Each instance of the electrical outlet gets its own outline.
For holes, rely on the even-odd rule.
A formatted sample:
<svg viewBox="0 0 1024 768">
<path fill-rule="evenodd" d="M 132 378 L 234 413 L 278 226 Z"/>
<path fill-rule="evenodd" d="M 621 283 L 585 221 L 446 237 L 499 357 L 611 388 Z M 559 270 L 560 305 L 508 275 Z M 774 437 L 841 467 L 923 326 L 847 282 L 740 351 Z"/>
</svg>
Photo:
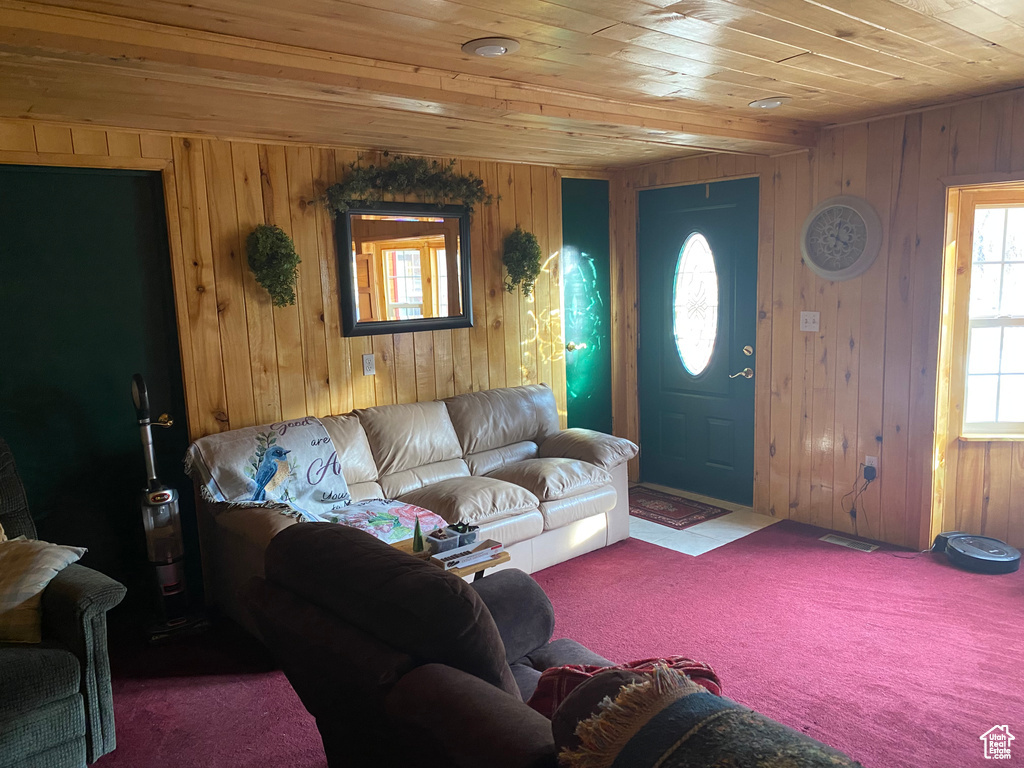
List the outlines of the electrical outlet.
<svg viewBox="0 0 1024 768">
<path fill-rule="evenodd" d="M 864 463 L 866 467 L 874 467 L 877 471 L 878 465 L 878 456 L 865 456 L 865 460 Z"/>
<path fill-rule="evenodd" d="M 375 358 L 373 354 L 365 354 L 362 356 L 363 368 L 363 375 L 370 376 L 375 375 Z"/>
<path fill-rule="evenodd" d="M 816 311 L 800 311 L 800 330 L 806 332 L 818 332 L 820 329 L 820 313 Z"/>
</svg>

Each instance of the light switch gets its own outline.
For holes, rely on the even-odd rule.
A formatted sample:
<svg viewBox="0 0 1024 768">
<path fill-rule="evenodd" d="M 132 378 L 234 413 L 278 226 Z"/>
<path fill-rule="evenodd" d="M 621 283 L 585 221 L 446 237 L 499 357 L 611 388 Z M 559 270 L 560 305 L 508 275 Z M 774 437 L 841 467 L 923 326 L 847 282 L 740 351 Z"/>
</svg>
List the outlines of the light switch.
<svg viewBox="0 0 1024 768">
<path fill-rule="evenodd" d="M 816 311 L 802 311 L 800 314 L 800 330 L 807 332 L 818 332 L 820 329 L 820 313 Z"/>
</svg>

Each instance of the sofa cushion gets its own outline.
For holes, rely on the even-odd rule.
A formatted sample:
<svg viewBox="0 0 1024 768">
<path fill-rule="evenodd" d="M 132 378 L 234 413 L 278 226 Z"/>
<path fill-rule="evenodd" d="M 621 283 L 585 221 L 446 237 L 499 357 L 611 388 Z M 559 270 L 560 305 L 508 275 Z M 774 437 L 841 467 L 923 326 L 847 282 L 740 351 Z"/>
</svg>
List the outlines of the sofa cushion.
<svg viewBox="0 0 1024 768">
<path fill-rule="evenodd" d="M 428 509 L 440 515 L 450 523 L 466 522 L 476 524 L 511 516 L 537 509 L 539 502 L 536 496 L 520 486 L 493 478 L 468 476 L 439 482 L 401 496 L 400 500 Z"/>
<path fill-rule="evenodd" d="M 540 444 L 539 457 L 564 457 L 582 460 L 605 469 L 609 469 L 634 458 L 638 452 L 638 447 L 629 440 L 593 430 L 578 428 L 572 428 L 555 433 Z"/>
<path fill-rule="evenodd" d="M 612 483 L 611 477 L 606 471 L 586 462 L 564 458 L 537 458 L 510 464 L 491 472 L 487 476 L 522 486 L 536 495 L 541 502 L 557 500 L 576 495 Z"/>
<path fill-rule="evenodd" d="M 498 541 L 507 547 L 517 543 L 539 536 L 544 530 L 544 517 L 538 510 L 532 510 L 525 513 L 490 521 L 480 524 L 478 534 L 480 539 L 490 538 Z"/>
<path fill-rule="evenodd" d="M 552 391 L 548 386 L 541 384 L 481 391 L 457 396 L 444 401 L 465 454 L 473 454 L 524 441 L 541 442 L 559 430 L 558 412 Z"/>
<path fill-rule="evenodd" d="M 384 406 L 354 411 L 364 429 L 377 467 L 381 476 L 432 463 L 461 458 L 463 452 L 444 403 L 436 401 Z"/>
<path fill-rule="evenodd" d="M 603 667 L 614 666 L 614 662 L 596 653 L 580 643 L 570 638 L 560 638 L 550 642 L 527 655 L 525 659 L 517 659 L 517 661 L 530 665 L 542 672 L 550 668 L 568 665 L 591 665 Z"/>
<path fill-rule="evenodd" d="M 20 713 L 14 721 L 0 724 L 0 767 L 5 768 L 78 768 L 86 766 L 86 724 L 85 709 L 82 695 L 77 690 L 64 698 Z"/>
<path fill-rule="evenodd" d="M 537 444 L 531 441 L 523 441 L 478 453 L 467 455 L 465 460 L 471 474 L 476 475 L 485 475 L 506 465 L 537 457 L 538 449 Z"/>
<path fill-rule="evenodd" d="M 377 481 L 379 474 L 364 430 L 357 416 L 352 413 L 340 416 L 322 417 L 321 422 L 331 438 L 346 481 L 350 486 L 357 483 Z"/>
<path fill-rule="evenodd" d="M 380 485 L 376 482 L 361 482 L 349 486 L 352 502 L 357 502 L 369 499 L 373 499 L 384 498 L 384 494 Z"/>
<path fill-rule="evenodd" d="M 509 666 L 524 701 L 528 700 L 533 696 L 542 673 L 538 670 L 525 664 L 518 664 L 514 663 Z"/>
<path fill-rule="evenodd" d="M 498 630 L 479 595 L 465 582 L 426 561 L 401 552 L 357 529 L 323 523 L 294 525 L 277 535 L 267 548 L 265 562 L 267 580 L 347 621 L 390 646 L 424 663 L 436 662 L 458 668 L 518 697 L 518 690 L 505 659 L 504 648 Z"/>
<path fill-rule="evenodd" d="M 4 692 L 0 700 L 0 720 L 16 713 L 28 711 L 73 695 L 80 690 L 80 665 L 78 660 L 69 650 L 43 645 L 0 645 L 0 691 Z"/>
<path fill-rule="evenodd" d="M 540 503 L 540 511 L 544 518 L 544 524 L 545 530 L 560 528 L 578 520 L 601 514 L 607 513 L 614 508 L 617 498 L 617 493 L 614 487 L 610 485 L 605 485 L 574 496 Z"/>
<path fill-rule="evenodd" d="M 461 459 L 452 459 L 447 461 L 423 465 L 383 476 L 380 481 L 383 491 L 387 498 L 396 498 L 404 494 L 412 492 L 424 486 L 454 478 L 469 476 L 470 472 L 465 462 Z"/>
</svg>

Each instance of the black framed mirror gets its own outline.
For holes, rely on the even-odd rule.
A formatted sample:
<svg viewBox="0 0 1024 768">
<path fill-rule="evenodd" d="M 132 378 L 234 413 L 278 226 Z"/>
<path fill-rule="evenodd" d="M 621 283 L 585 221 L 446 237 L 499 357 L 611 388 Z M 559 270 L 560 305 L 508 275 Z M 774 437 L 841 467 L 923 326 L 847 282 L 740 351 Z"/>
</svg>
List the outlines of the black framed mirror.
<svg viewBox="0 0 1024 768">
<path fill-rule="evenodd" d="M 372 207 L 350 207 L 336 225 L 342 327 L 344 336 L 387 334 L 472 327 L 469 215 L 464 207 L 406 203 L 382 203 Z"/>
</svg>

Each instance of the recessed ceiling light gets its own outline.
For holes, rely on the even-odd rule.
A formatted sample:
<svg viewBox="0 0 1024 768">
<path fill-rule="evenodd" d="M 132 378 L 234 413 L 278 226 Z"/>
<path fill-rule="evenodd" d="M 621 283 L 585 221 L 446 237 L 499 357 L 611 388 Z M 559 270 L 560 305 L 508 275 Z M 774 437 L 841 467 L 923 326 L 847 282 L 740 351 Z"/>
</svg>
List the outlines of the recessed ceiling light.
<svg viewBox="0 0 1024 768">
<path fill-rule="evenodd" d="M 517 41 L 509 38 L 492 37 L 472 40 L 462 45 L 462 50 L 467 53 L 489 58 L 499 57 L 505 55 L 514 53 L 519 50 L 521 44 Z"/>
<path fill-rule="evenodd" d="M 748 106 L 752 108 L 765 109 L 773 109 L 784 105 L 790 103 L 790 97 L 777 96 L 775 97 L 768 97 L 750 102 Z"/>
</svg>

